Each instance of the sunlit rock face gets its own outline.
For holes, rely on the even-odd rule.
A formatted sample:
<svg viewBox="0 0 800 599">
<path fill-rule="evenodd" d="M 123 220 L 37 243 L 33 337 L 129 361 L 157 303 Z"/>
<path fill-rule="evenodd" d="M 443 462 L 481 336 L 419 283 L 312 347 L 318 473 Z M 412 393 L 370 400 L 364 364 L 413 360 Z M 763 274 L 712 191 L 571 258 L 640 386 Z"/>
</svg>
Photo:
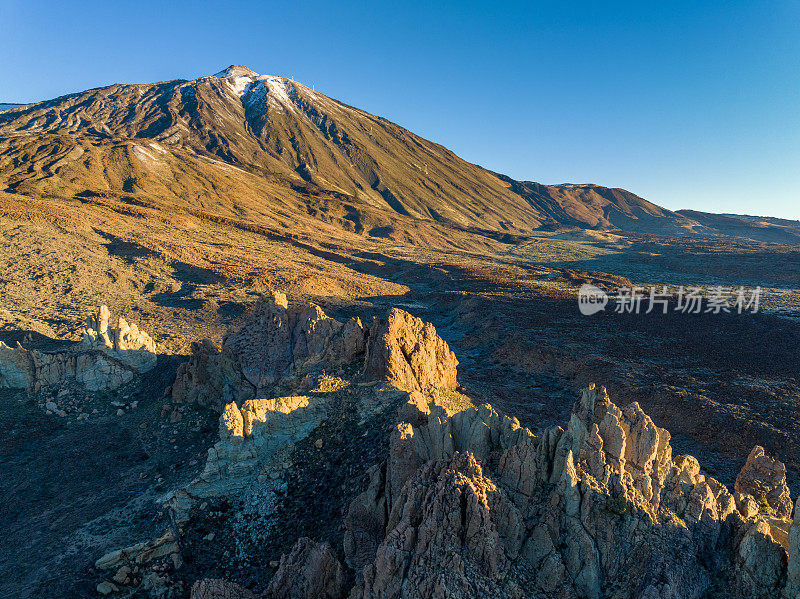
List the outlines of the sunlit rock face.
<svg viewBox="0 0 800 599">
<path fill-rule="evenodd" d="M 791 517 L 793 507 L 790 497 L 790 492 L 786 479 L 786 468 L 783 463 L 767 455 L 762 447 L 756 445 L 749 455 L 746 463 L 736 479 L 735 488 L 738 495 L 749 495 L 760 509 L 767 511 L 779 518 L 786 519 Z"/>
<path fill-rule="evenodd" d="M 134 323 L 129 324 L 124 318 L 120 316 L 116 326 L 109 326 L 111 315 L 109 309 L 105 306 L 101 306 L 96 314 L 88 317 L 83 335 L 82 346 L 88 349 L 98 349 L 105 352 L 139 372 L 144 372 L 153 368 L 156 363 L 156 345 L 151 337 Z"/>
<path fill-rule="evenodd" d="M 371 468 L 369 487 L 352 502 L 344 520 L 343 554 L 355 580 L 349 589 L 342 582 L 343 565 L 327 547 L 302 538 L 284 558 L 266 596 L 308 597 L 304 589 L 314 588 L 324 597 L 436 598 L 440 597 L 575 598 L 628 597 L 659 599 L 678 597 L 797 597 L 797 521 L 789 531 L 788 549 L 779 541 L 781 524 L 757 513 L 741 513 L 731 492 L 715 479 L 705 476 L 694 457 L 672 455 L 669 433 L 656 425 L 635 403 L 619 409 L 603 390 L 592 387 L 583 390 L 566 428 L 554 427 L 538 436 L 487 406 L 466 409 L 450 415 L 429 395 L 427 403 L 411 396 L 398 412 L 398 421 L 391 435 L 386 461 Z M 248 440 L 248 407 L 226 409 L 224 433 L 243 446 Z M 284 398 L 268 404 L 275 409 L 284 401 L 308 408 L 304 400 Z"/>
<path fill-rule="evenodd" d="M 407 391 L 453 390 L 457 387 L 456 372 L 458 361 L 444 340 L 439 337 L 433 325 L 413 316 L 405 311 L 394 308 L 389 311 L 386 319 L 377 319 L 370 330 L 365 363 L 364 378 L 368 380 L 386 380 Z"/>
</svg>

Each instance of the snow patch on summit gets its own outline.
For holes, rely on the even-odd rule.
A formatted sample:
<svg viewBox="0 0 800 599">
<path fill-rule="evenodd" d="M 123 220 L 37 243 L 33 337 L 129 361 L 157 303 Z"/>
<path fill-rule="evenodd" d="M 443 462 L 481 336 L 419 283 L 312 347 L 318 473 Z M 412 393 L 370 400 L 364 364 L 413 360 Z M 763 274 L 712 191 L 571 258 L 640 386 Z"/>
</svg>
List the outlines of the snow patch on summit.
<svg viewBox="0 0 800 599">
<path fill-rule="evenodd" d="M 236 95 L 241 96 L 246 92 L 247 86 L 253 82 L 253 78 L 248 76 L 236 76 L 227 78 L 227 82 L 231 87 L 233 91 Z"/>
<path fill-rule="evenodd" d="M 257 104 L 266 101 L 268 107 L 284 110 L 288 108 L 293 108 L 292 96 L 295 92 L 287 78 L 279 76 L 261 75 L 242 65 L 233 65 L 212 76 L 224 80 L 231 92 L 241 98 L 245 97 L 244 101 L 249 105 Z"/>
</svg>

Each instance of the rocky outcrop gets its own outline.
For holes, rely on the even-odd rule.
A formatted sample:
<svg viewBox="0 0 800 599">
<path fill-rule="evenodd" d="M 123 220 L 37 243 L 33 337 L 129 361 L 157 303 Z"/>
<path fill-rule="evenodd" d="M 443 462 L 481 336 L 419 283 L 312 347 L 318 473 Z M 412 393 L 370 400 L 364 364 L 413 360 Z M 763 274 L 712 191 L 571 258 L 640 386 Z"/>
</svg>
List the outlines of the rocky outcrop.
<svg viewBox="0 0 800 599">
<path fill-rule="evenodd" d="M 797 597 L 800 586 L 800 526 L 797 513 L 791 528 L 785 518 L 789 498 L 783 465 L 754 450 L 733 492 L 705 473 L 693 456 L 673 455 L 670 436 L 634 403 L 622 408 L 612 402 L 605 390 L 591 386 L 581 392 L 566 427 L 553 427 L 536 434 L 486 405 L 448 411 L 438 402 L 456 387 L 456 359 L 431 326 L 394 309 L 385 320 L 376 320 L 367 336 L 360 324 L 338 325 L 315 307 L 291 311 L 280 296 L 257 308 L 246 330 L 226 339 L 220 352 L 198 345 L 191 379 L 206 390 L 240 399 L 223 405 L 218 443 L 211 449 L 202 476 L 168 500 L 179 527 L 187 523 L 186 508 L 200 497 L 231 496 L 250 487 L 238 505 L 253 507 L 259 517 L 280 513 L 282 471 L 327 446 L 320 440 L 297 455 L 294 449 L 331 415 L 344 408 L 356 416 L 359 428 L 380 413 L 388 452 L 384 461 L 368 465 L 369 484 L 345 509 L 341 549 L 351 573 L 346 573 L 331 547 L 302 537 L 282 559 L 265 592 L 267 597 L 433 598 L 468 597 L 595 599 L 614 597 L 635 599 Z M 287 388 L 304 373 L 358 358 L 366 335 L 364 367 L 354 388 L 265 399 L 242 398 L 237 389 Z M 276 521 L 271 520 L 264 538 L 268 542 Z"/>
<path fill-rule="evenodd" d="M 434 326 L 399 309 L 392 308 L 385 319 L 377 319 L 370 329 L 363 377 L 367 380 L 381 380 L 391 383 L 404 390 L 428 392 L 433 389 L 454 390 L 457 386 L 456 374 L 457 360 L 445 341 L 438 336 Z"/>
<path fill-rule="evenodd" d="M 18 343 L 14 349 L 0 342 L 0 387 L 23 388 L 37 390 L 46 386 L 77 384 L 91 391 L 117 388 L 133 380 L 136 375 L 152 370 L 157 360 L 155 342 L 134 324 L 128 324 L 121 316 L 116 326 L 109 328 L 110 312 L 106 306 L 101 306 L 97 313 L 88 317 L 82 341 L 78 343 L 54 342 L 55 347 L 38 347 L 27 348 Z"/>
<path fill-rule="evenodd" d="M 318 543 L 306 538 L 299 538 L 290 553 L 282 556 L 279 566 L 264 595 L 264 599 L 339 599 L 344 595 L 344 576 L 342 567 L 328 544 Z"/>
<path fill-rule="evenodd" d="M 97 314 L 87 317 L 85 329 L 83 333 L 82 347 L 86 349 L 97 349 L 105 352 L 139 372 L 144 372 L 153 368 L 156 363 L 156 345 L 152 338 L 134 323 L 130 324 L 120 315 L 116 326 L 110 327 L 110 310 L 105 306 L 101 306 L 98 310 Z"/>
<path fill-rule="evenodd" d="M 342 323 L 327 316 L 319 306 L 312 304 L 291 308 L 284 294 L 276 292 L 257 303 L 250 315 L 239 329 L 225 337 L 220 350 L 209 340 L 193 344 L 190 360 L 180 366 L 171 392 L 175 402 L 194 401 L 221 411 L 230 402 L 240 403 L 257 397 L 287 395 L 307 391 L 303 383 L 322 371 L 363 360 L 362 380 L 386 382 L 402 390 L 429 393 L 435 390 L 449 391 L 457 388 L 456 371 L 458 361 L 446 342 L 439 337 L 433 326 L 399 309 L 391 309 L 385 319 L 376 319 L 368 330 L 357 317 Z"/>
<path fill-rule="evenodd" d="M 384 537 L 387 520 L 387 502 L 385 484 L 385 470 L 379 465 L 375 465 L 369 470 L 370 482 L 367 490 L 359 495 L 350 505 L 344 523 L 346 528 L 343 539 L 343 548 L 347 564 L 356 571 L 359 572 L 374 560 L 378 548 Z"/>
<path fill-rule="evenodd" d="M 752 496 L 761 510 L 767 511 L 779 518 L 786 519 L 791 518 L 792 506 L 789 489 L 786 479 L 786 467 L 782 462 L 767 455 L 762 447 L 756 445 L 749 455 L 747 461 L 737 477 L 735 484 L 736 493 Z"/>
<path fill-rule="evenodd" d="M 358 582 L 350 597 L 569 597 L 596 598 L 608 596 L 653 598 L 714 596 L 735 597 L 777 597 L 786 578 L 786 551 L 777 540 L 768 518 L 740 514 L 733 496 L 721 483 L 702 474 L 694 457 L 672 455 L 669 432 L 656 426 L 636 403 L 621 409 L 611 402 L 604 390 L 590 388 L 583 391 L 566 429 L 552 427 L 537 438 L 512 420 L 501 417 L 487 407 L 463 412 L 447 418 L 433 411 L 422 426 L 399 424 L 390 444 L 383 496 L 370 497 L 370 505 L 379 505 L 383 498 L 390 507 L 385 532 L 371 563 L 357 570 Z M 368 537 L 361 550 L 345 551 L 350 556 L 365 554 L 373 541 Z"/>
<path fill-rule="evenodd" d="M 274 482 L 290 458 L 294 444 L 305 438 L 325 420 L 327 403 L 323 398 L 304 396 L 294 396 L 271 399 L 246 400 L 240 408 L 232 401 L 225 408 L 219 422 L 219 439 L 209 451 L 205 467 L 200 476 L 185 487 L 173 492 L 163 499 L 171 508 L 176 518 L 180 521 L 186 517 L 189 509 L 198 499 L 238 493 L 258 479 L 262 482 L 262 493 L 271 495 L 274 491 Z M 264 501 L 262 515 L 268 512 L 270 501 Z"/>
<path fill-rule="evenodd" d="M 353 362 L 364 352 L 367 332 L 357 317 L 342 323 L 326 315 L 319 306 L 312 304 L 297 308 L 290 308 L 284 294 L 276 292 L 258 302 L 241 328 L 224 339 L 220 351 L 208 340 L 192 345 L 192 355 L 189 361 L 180 367 L 172 391 L 174 401 L 196 401 L 221 411 L 228 403 L 298 391 L 298 377 L 316 369 L 329 368 Z"/>
<path fill-rule="evenodd" d="M 364 569 L 364 583 L 353 594 L 357 597 L 436 597 L 451 596 L 474 597 L 500 597 L 517 588 L 515 581 L 502 580 L 511 563 L 503 545 L 518 548 L 520 527 L 519 514 L 490 479 L 483 476 L 482 469 L 472 453 L 456 453 L 452 458 L 430 461 L 408 482 L 392 509 L 385 539 L 379 547 L 373 564 Z"/>
<path fill-rule="evenodd" d="M 27 350 L 18 343 L 16 348 L 12 348 L 0 341 L 0 387 L 11 388 L 31 388 L 35 385 L 36 379 L 36 368 L 35 353 Z"/>
</svg>

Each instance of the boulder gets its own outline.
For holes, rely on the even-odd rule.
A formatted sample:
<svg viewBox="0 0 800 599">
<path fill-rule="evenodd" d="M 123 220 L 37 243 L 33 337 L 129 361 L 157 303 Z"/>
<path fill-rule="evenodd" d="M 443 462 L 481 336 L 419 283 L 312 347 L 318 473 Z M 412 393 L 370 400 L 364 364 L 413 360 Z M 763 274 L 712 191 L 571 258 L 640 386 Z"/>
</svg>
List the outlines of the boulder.
<svg viewBox="0 0 800 599">
<path fill-rule="evenodd" d="M 111 594 L 119 591 L 119 588 L 114 584 L 109 581 L 103 581 L 96 586 L 96 589 L 99 594 L 103 596 L 107 596 Z"/>
</svg>

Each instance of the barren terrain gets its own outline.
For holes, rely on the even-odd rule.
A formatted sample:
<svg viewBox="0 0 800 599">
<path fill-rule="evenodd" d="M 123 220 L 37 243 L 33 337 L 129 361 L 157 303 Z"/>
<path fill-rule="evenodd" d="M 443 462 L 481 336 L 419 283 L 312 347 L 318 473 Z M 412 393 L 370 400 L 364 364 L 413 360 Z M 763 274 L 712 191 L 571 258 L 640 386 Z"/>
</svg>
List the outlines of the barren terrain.
<svg viewBox="0 0 800 599">
<path fill-rule="evenodd" d="M 749 226 L 665 211 L 626 192 L 593 186 L 550 188 L 500 178 L 387 122 L 285 81 L 268 85 L 290 85 L 298 115 L 272 104 L 260 116 L 231 96 L 223 79 L 198 83 L 196 104 L 174 107 L 184 82 L 142 86 L 121 86 L 4 112 L 0 120 L 0 339 L 8 345 L 45 348 L 59 340 L 79 341 L 86 316 L 103 304 L 149 333 L 158 346 L 157 367 L 118 390 L 89 392 L 69 383 L 37 389 L 0 389 L 0 521 L 0 596 L 82 598 L 93 594 L 102 576 L 92 564 L 105 552 L 152 538 L 176 523 L 156 499 L 198 477 L 217 438 L 218 411 L 198 403 L 177 403 L 170 393 L 179 367 L 190 356 L 192 343 L 208 338 L 218 346 L 250 316 L 259 298 L 282 290 L 293 307 L 315 302 L 340 321 L 357 316 L 366 325 L 396 306 L 432 324 L 458 358 L 458 392 L 448 400 L 468 406 L 487 403 L 537 434 L 566 422 L 582 387 L 604 385 L 620 408 L 637 402 L 658 426 L 670 430 L 675 451 L 697 456 L 705 473 L 732 487 L 751 449 L 757 444 L 785 463 L 793 498 L 800 492 L 800 317 L 800 245 L 770 241 L 796 241 L 794 224 L 764 222 L 756 235 Z M 274 536 L 234 540 L 242 515 L 223 497 L 188 527 L 174 589 L 185 596 L 196 579 L 223 577 L 259 590 L 300 535 L 329 542 L 341 558 L 343 510 L 369 485 L 369 468 L 381 463 L 394 421 L 384 413 L 360 422 L 354 406 L 366 395 L 347 368 L 335 374 L 356 393 L 334 387 L 316 390 L 339 408 L 313 436 L 299 443 L 279 516 L 282 527 Z M 761 310 L 756 314 L 580 314 L 577 289 L 586 282 L 610 291 L 623 286 L 763 287 Z M 246 119 L 249 134 L 258 122 L 284 133 L 244 139 L 215 136 L 202 119 L 216 111 L 227 124 Z M 174 120 L 165 120 L 148 108 L 148 97 Z M 407 166 L 423 154 L 431 161 L 426 165 Z M 141 587 L 126 596 L 147 596 Z M 324 452 L 312 443 L 324 438 Z"/>
</svg>

